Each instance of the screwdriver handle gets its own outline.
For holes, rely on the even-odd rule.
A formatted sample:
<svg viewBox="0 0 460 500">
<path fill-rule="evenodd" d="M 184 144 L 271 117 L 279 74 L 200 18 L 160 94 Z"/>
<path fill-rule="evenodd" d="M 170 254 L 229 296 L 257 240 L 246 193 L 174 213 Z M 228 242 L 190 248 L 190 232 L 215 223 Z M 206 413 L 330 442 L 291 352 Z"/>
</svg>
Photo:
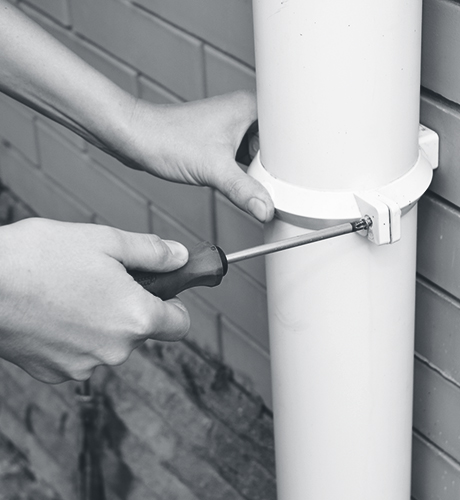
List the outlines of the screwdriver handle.
<svg viewBox="0 0 460 500">
<path fill-rule="evenodd" d="M 149 292 L 163 300 L 167 300 L 174 297 L 181 292 L 192 287 L 201 286 L 213 287 L 219 285 L 228 268 L 227 260 L 223 251 L 218 247 L 206 241 L 196 245 L 193 249 L 189 251 L 189 260 L 183 267 L 174 271 L 162 273 L 137 271 L 128 271 L 131 276 L 143 287 Z"/>
</svg>

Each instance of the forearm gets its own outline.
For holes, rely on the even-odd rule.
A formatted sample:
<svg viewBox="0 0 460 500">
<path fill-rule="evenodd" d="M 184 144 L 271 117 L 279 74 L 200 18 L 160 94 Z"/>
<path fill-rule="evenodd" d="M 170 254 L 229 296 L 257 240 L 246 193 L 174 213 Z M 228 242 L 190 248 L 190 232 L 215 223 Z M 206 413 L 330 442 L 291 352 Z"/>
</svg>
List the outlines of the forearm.
<svg viewBox="0 0 460 500">
<path fill-rule="evenodd" d="M 271 220 L 274 212 L 273 202 L 265 188 L 241 171 L 234 159 L 238 147 L 245 132 L 257 116 L 255 95 L 247 90 L 193 102 L 166 106 L 156 105 L 132 97 L 79 58 L 5 0 L 0 0 L 0 90 L 54 119 L 129 166 L 175 182 L 211 186 L 217 188 L 239 207 L 262 221 Z"/>
<path fill-rule="evenodd" d="M 126 135 L 124 128 L 136 100 L 79 58 L 5 0 L 0 0 L 0 90 L 62 124 L 104 150 L 110 148 Z"/>
</svg>

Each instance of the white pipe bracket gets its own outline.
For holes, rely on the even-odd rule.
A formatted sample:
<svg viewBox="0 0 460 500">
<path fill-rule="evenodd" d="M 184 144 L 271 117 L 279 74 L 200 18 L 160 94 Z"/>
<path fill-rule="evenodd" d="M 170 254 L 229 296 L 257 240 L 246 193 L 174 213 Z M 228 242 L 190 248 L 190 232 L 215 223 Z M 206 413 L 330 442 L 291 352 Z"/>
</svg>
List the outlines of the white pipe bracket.
<svg viewBox="0 0 460 500">
<path fill-rule="evenodd" d="M 419 157 L 414 166 L 401 177 L 386 185 L 373 190 L 356 192 L 348 191 L 318 191 L 290 184 L 274 177 L 264 168 L 260 160 L 260 151 L 254 158 L 247 172 L 264 185 L 271 195 L 275 205 L 277 218 L 292 224 L 310 229 L 317 229 L 354 220 L 368 215 L 373 221 L 368 231 L 359 232 L 377 245 L 389 244 L 398 241 L 401 236 L 401 217 L 413 207 L 430 185 L 434 169 L 438 167 L 439 139 L 437 133 L 420 124 L 419 133 Z"/>
</svg>

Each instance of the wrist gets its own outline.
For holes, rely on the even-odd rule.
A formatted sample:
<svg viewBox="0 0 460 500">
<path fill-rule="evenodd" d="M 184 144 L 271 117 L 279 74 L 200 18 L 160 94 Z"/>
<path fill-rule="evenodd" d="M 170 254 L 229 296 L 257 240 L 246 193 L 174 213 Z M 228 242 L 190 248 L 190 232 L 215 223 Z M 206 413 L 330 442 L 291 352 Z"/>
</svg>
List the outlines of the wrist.
<svg viewBox="0 0 460 500">
<path fill-rule="evenodd" d="M 111 112 L 113 117 L 112 126 L 108 139 L 107 148 L 101 148 L 129 167 L 138 170 L 148 170 L 148 164 L 154 162 L 156 166 L 162 163 L 161 150 L 162 139 L 166 125 L 164 115 L 167 107 L 150 103 L 127 94 Z"/>
<path fill-rule="evenodd" d="M 104 99 L 99 99 L 96 104 L 98 112 L 90 119 L 89 130 L 89 136 L 87 140 L 105 152 L 125 163 L 129 160 L 125 156 L 126 145 L 130 143 L 130 137 L 131 133 L 129 124 L 136 105 L 137 100 L 134 96 L 114 85 L 109 91 L 105 92 Z"/>
</svg>

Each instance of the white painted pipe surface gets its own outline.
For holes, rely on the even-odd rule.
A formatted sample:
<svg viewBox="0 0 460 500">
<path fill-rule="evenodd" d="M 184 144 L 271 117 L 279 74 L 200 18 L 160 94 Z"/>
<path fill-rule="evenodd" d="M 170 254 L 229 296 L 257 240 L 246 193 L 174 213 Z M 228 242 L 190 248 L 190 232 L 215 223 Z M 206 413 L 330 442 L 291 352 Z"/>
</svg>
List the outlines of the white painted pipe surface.
<svg viewBox="0 0 460 500">
<path fill-rule="evenodd" d="M 356 234 L 349 235 L 276 254 L 267 257 L 267 284 L 269 308 L 278 490 L 278 500 L 410 500 L 413 355 L 413 322 L 415 283 L 415 229 L 416 209 L 402 219 L 404 238 L 392 246 L 376 246 Z M 279 221 L 268 227 L 266 238 L 275 240 L 297 234 L 303 230 Z"/>
<path fill-rule="evenodd" d="M 391 0 L 379 2 L 363 0 L 253 0 L 261 158 L 266 169 L 278 178 L 313 189 L 368 189 L 385 184 L 405 173 L 417 161 L 418 141 L 421 27 L 421 0 Z"/>
<path fill-rule="evenodd" d="M 268 293 L 278 491 L 278 500 L 410 500 L 410 484 L 416 229 L 416 206 L 401 218 L 401 240 L 393 245 L 377 246 L 357 234 L 353 234 L 267 256 L 267 289 Z M 388 0 L 382 3 L 363 0 L 253 0 L 255 33 L 261 163 L 271 175 L 293 185 L 320 191 L 353 191 L 377 189 L 403 176 L 418 161 L 418 148 L 421 0 Z M 276 219 L 266 227 L 267 242 L 297 235 L 306 230 Z"/>
</svg>

